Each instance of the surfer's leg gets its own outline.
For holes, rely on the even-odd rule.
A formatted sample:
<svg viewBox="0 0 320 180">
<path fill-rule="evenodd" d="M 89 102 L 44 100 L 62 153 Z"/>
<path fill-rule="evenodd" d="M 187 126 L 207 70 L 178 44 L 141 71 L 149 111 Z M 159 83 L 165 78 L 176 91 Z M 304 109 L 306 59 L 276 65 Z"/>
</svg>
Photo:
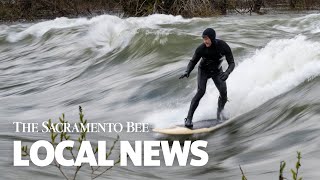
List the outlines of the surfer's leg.
<svg viewBox="0 0 320 180">
<path fill-rule="evenodd" d="M 217 119 L 220 120 L 221 120 L 221 116 L 220 115 L 222 110 L 223 110 L 228 98 L 227 97 L 227 89 L 226 82 L 221 80 L 219 76 L 215 76 L 217 77 L 212 77 L 213 80 L 220 94 L 218 101 L 217 115 Z"/>
<path fill-rule="evenodd" d="M 187 118 L 191 120 L 192 120 L 194 112 L 195 112 L 196 108 L 197 108 L 201 98 L 204 96 L 206 89 L 206 87 L 208 76 L 201 68 L 198 68 L 198 73 L 197 80 L 198 84 L 197 91 L 191 102 Z"/>
</svg>

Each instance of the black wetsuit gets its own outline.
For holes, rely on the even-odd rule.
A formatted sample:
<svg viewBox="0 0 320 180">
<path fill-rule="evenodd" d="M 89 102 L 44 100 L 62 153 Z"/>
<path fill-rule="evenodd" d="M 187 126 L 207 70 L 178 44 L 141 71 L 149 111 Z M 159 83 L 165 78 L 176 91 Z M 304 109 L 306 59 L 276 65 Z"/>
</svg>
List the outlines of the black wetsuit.
<svg viewBox="0 0 320 180">
<path fill-rule="evenodd" d="M 191 120 L 200 100 L 203 96 L 205 94 L 207 81 L 211 77 L 220 93 L 218 103 L 217 116 L 223 110 L 224 106 L 227 101 L 227 89 L 226 82 L 221 79 L 221 74 L 226 73 L 229 75 L 233 70 L 235 66 L 234 60 L 231 49 L 227 43 L 219 39 L 215 39 L 215 35 L 209 33 L 208 35 L 211 39 L 212 43 L 210 47 L 206 47 L 204 43 L 198 46 L 194 54 L 187 67 L 186 73 L 189 75 L 190 73 L 201 58 L 202 58 L 198 68 L 198 75 L 197 79 L 198 83 L 197 93 L 193 98 L 191 102 L 187 118 Z M 221 66 L 223 56 L 225 56 L 229 66 L 224 73 Z"/>
</svg>

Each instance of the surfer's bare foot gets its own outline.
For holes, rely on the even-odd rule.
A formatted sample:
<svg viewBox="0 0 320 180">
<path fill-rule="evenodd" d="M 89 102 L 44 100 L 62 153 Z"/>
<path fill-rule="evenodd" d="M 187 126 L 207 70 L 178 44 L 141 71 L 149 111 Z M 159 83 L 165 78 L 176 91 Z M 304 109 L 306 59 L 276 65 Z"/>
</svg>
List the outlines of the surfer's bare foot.
<svg viewBox="0 0 320 180">
<path fill-rule="evenodd" d="M 192 119 L 188 118 L 185 118 L 185 127 L 190 128 L 194 127 L 193 126 Z"/>
</svg>

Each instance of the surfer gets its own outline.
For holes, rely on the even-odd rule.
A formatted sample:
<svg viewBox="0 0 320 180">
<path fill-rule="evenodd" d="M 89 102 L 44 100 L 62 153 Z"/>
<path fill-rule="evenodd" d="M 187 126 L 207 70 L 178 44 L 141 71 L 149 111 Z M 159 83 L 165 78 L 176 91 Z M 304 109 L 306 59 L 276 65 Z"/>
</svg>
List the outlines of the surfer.
<svg viewBox="0 0 320 180">
<path fill-rule="evenodd" d="M 233 70 L 235 66 L 234 60 L 231 49 L 228 44 L 224 41 L 216 38 L 215 30 L 211 28 L 207 28 L 202 32 L 203 43 L 197 47 L 194 54 L 192 58 L 188 64 L 187 69 L 184 73 L 179 79 L 186 77 L 188 78 L 191 72 L 202 57 L 202 59 L 198 67 L 198 71 L 197 82 L 198 84 L 197 91 L 191 102 L 187 118 L 185 118 L 185 126 L 189 128 L 193 127 L 192 119 L 195 111 L 198 106 L 200 99 L 204 96 L 206 89 L 207 80 L 211 77 L 220 94 L 218 101 L 217 115 L 217 119 L 220 123 L 222 120 L 221 113 L 228 99 L 227 96 L 227 90 L 226 81 L 230 74 Z M 226 71 L 222 71 L 222 58 L 224 55 L 228 63 L 228 67 Z"/>
</svg>

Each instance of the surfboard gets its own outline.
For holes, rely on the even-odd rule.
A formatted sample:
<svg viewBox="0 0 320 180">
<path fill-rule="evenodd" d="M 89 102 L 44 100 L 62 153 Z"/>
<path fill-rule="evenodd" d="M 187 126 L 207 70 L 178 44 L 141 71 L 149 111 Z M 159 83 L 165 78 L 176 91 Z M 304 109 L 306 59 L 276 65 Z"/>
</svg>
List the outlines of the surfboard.
<svg viewBox="0 0 320 180">
<path fill-rule="evenodd" d="M 219 123 L 217 119 L 205 119 L 207 120 L 202 120 L 194 122 L 193 121 L 193 126 L 192 128 L 188 128 L 183 125 L 176 125 L 172 127 L 166 128 L 157 128 L 153 129 L 153 132 L 169 135 L 189 135 L 193 134 L 206 133 L 211 132 L 219 128 L 228 122 L 228 120 L 225 120 L 221 123 Z"/>
</svg>

